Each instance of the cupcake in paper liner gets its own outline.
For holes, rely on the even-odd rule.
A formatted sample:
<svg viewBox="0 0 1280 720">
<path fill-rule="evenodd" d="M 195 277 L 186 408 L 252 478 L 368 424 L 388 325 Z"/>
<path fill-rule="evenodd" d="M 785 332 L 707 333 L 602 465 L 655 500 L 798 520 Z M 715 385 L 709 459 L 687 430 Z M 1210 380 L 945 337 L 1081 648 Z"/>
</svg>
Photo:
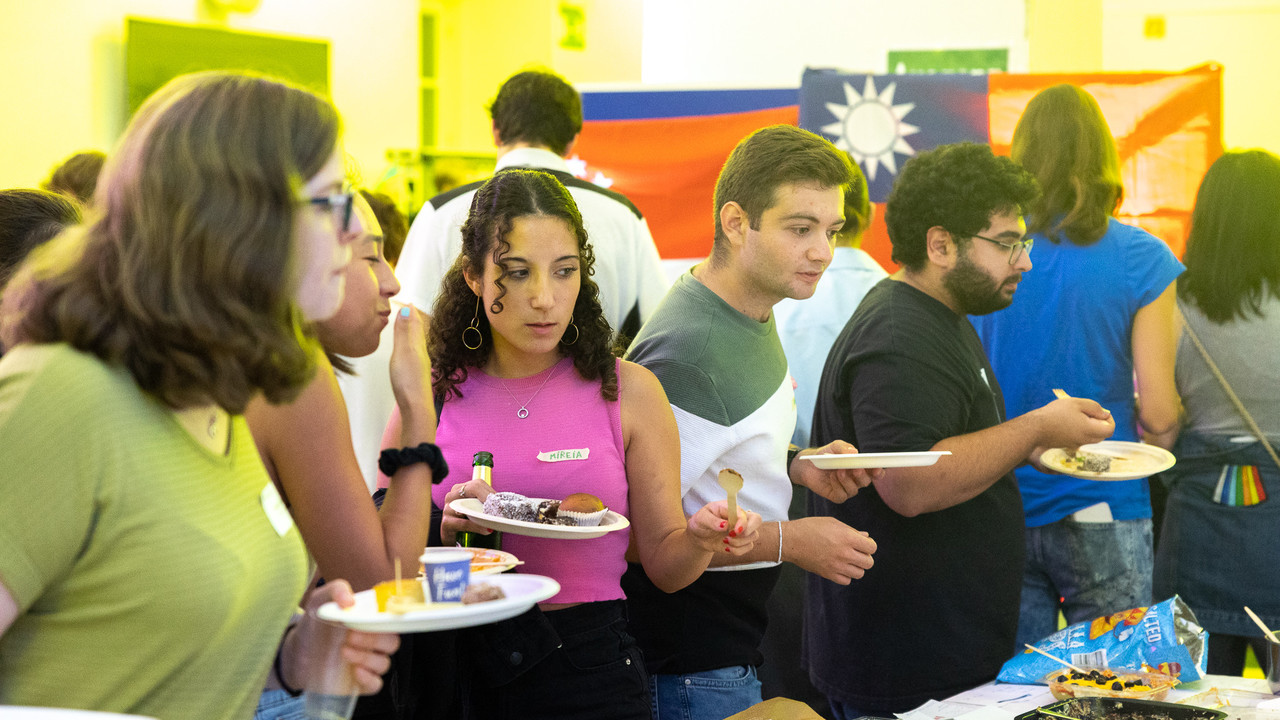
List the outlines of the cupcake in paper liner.
<svg viewBox="0 0 1280 720">
<path fill-rule="evenodd" d="M 585 527 L 599 526 L 607 511 L 599 497 L 586 493 L 575 493 L 561 500 L 555 512 L 556 517 L 569 520 L 575 525 Z"/>
</svg>

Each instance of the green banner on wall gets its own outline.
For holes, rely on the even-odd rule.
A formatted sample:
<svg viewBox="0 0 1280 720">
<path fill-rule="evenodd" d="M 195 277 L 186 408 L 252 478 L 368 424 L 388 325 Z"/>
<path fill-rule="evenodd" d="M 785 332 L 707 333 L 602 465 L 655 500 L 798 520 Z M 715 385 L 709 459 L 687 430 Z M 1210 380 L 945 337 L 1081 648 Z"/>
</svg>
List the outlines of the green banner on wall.
<svg viewBox="0 0 1280 720">
<path fill-rule="evenodd" d="M 984 74 L 992 72 L 1008 72 L 1008 49 L 967 49 L 963 50 L 889 51 L 888 56 L 888 74 Z"/>
</svg>

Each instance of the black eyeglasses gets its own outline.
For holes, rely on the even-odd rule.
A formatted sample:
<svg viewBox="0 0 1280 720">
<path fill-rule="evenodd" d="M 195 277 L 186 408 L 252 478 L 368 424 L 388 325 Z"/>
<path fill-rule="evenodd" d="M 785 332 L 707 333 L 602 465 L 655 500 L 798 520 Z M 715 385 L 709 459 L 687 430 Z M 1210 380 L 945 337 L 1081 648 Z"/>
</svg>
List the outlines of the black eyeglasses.
<svg viewBox="0 0 1280 720">
<path fill-rule="evenodd" d="M 1001 246 L 1009 250 L 1008 265 L 1015 265 L 1024 251 L 1030 252 L 1034 243 L 1034 239 L 1029 237 L 1020 241 L 1009 243 L 975 234 L 969 235 L 971 237 L 981 239 Z"/>
<path fill-rule="evenodd" d="M 354 193 L 344 188 L 344 191 L 321 197 L 313 197 L 308 199 L 309 204 L 315 206 L 326 206 L 333 214 L 335 225 L 341 234 L 346 234 L 349 230 L 354 200 Z"/>
</svg>

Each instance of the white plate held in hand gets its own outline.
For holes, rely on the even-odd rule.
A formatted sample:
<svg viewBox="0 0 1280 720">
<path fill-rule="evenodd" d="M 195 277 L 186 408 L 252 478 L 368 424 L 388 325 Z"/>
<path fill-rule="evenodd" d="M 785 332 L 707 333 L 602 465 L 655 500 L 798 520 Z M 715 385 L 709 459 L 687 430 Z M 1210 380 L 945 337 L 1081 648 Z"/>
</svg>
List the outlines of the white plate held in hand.
<svg viewBox="0 0 1280 720">
<path fill-rule="evenodd" d="M 503 517 L 486 514 L 480 501 L 474 498 L 459 498 L 450 503 L 450 507 L 458 513 L 469 517 L 472 522 L 486 528 L 512 534 L 541 538 L 562 539 L 588 539 L 602 536 L 606 533 L 625 529 L 630 526 L 627 518 L 611 510 L 606 512 L 598 526 L 563 526 L 516 520 Z M 541 498 L 528 498 L 534 505 L 541 502 Z"/>
<path fill-rule="evenodd" d="M 951 451 L 924 451 L 915 452 L 863 453 L 839 454 L 815 454 L 798 456 L 798 459 L 812 461 L 817 468 L 825 470 L 836 469 L 857 469 L 933 466 L 942 455 L 951 455 Z"/>
<path fill-rule="evenodd" d="M 501 587 L 506 598 L 473 604 L 451 603 L 436 603 L 425 609 L 403 613 L 378 612 L 375 591 L 367 590 L 355 594 L 355 606 L 343 609 L 333 602 L 324 603 L 316 613 L 320 619 L 341 624 L 354 630 L 378 633 L 428 632 L 468 627 L 501 621 L 523 613 L 537 603 L 551 598 L 560 591 L 560 584 L 552 578 L 529 574 L 501 574 L 484 578 L 483 582 Z"/>
<path fill-rule="evenodd" d="M 1162 448 L 1144 443 L 1124 441 L 1105 441 L 1081 446 L 1078 451 L 1105 455 L 1111 458 L 1111 469 L 1106 472 L 1092 472 L 1079 469 L 1062 448 L 1050 449 L 1041 455 L 1041 461 L 1045 467 L 1060 473 L 1081 479 L 1111 481 L 1140 479 L 1171 468 L 1176 462 L 1175 456 Z"/>
</svg>

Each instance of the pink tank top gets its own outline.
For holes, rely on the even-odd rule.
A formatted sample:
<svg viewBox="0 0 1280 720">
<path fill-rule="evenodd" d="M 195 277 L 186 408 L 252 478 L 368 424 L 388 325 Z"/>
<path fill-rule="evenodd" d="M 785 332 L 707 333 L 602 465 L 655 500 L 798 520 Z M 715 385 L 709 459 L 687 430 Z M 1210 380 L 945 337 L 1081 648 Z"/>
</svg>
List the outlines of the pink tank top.
<svg viewBox="0 0 1280 720">
<path fill-rule="evenodd" d="M 464 396 L 444 403 L 436 438 L 450 467 L 450 477 L 433 488 L 433 499 L 438 507 L 454 484 L 470 478 L 473 453 L 489 451 L 494 455 L 493 484 L 495 491 L 511 491 L 533 498 L 559 499 L 580 491 L 599 496 L 607 508 L 629 518 L 625 452 L 621 427 L 620 402 L 606 402 L 601 395 L 600 382 L 583 380 L 568 357 L 543 373 L 523 379 L 499 379 L 472 367 L 466 382 L 459 386 Z M 626 567 L 625 556 L 630 532 L 622 529 L 594 539 L 543 539 L 504 533 L 501 547 L 526 563 L 518 571 L 552 577 L 561 584 L 561 592 L 549 600 L 558 603 L 602 601 L 625 598 L 619 582 Z M 522 419 L 516 416 L 523 402 L 529 415 Z"/>
</svg>

